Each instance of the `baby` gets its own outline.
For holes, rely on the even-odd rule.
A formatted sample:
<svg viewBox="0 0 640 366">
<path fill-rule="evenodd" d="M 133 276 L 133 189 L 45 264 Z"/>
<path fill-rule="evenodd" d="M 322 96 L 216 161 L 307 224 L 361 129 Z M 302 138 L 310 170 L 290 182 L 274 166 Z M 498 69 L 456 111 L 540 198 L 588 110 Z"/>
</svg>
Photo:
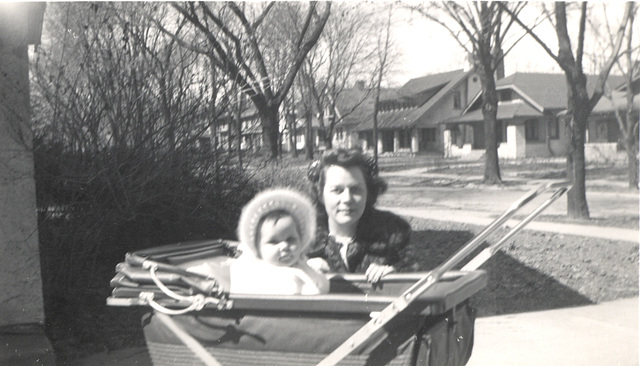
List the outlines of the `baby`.
<svg viewBox="0 0 640 366">
<path fill-rule="evenodd" d="M 271 189 L 258 194 L 244 207 L 239 222 L 238 233 L 242 254 L 230 265 L 230 293 L 281 295 L 293 295 L 300 294 L 307 295 L 327 293 L 329 289 L 329 282 L 327 278 L 307 265 L 305 252 L 315 235 L 316 221 L 314 205 L 304 195 L 289 189 Z"/>
</svg>

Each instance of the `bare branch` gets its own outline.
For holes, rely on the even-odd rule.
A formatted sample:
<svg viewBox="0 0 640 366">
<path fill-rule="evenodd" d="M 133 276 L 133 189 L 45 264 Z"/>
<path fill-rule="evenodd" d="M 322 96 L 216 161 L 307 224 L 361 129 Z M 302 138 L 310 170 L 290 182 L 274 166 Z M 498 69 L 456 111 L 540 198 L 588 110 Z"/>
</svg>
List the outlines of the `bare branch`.
<svg viewBox="0 0 640 366">
<path fill-rule="evenodd" d="M 627 2 L 625 6 L 625 11 L 621 22 L 617 32 L 616 37 L 611 56 L 602 69 L 600 74 L 594 91 L 590 100 L 590 108 L 593 108 L 603 93 L 606 80 L 618 56 L 620 50 L 622 46 L 626 30 L 627 24 L 631 23 L 634 6 L 634 2 Z"/>
<path fill-rule="evenodd" d="M 500 7 L 508 13 L 511 17 L 521 28 L 525 30 L 527 34 L 531 36 L 556 63 L 562 67 L 562 64 L 559 58 L 547 45 L 533 30 L 534 27 L 529 27 L 519 18 L 518 14 L 514 12 L 505 5 L 507 4 L 499 3 Z M 547 19 L 551 19 L 551 15 L 545 7 L 545 12 Z"/>
<path fill-rule="evenodd" d="M 581 73 L 583 69 L 583 61 L 584 49 L 585 35 L 587 12 L 587 5 L 586 1 L 581 3 L 581 8 L 579 26 L 578 38 L 578 43 L 576 51 L 576 62 L 577 66 L 580 70 Z"/>
</svg>

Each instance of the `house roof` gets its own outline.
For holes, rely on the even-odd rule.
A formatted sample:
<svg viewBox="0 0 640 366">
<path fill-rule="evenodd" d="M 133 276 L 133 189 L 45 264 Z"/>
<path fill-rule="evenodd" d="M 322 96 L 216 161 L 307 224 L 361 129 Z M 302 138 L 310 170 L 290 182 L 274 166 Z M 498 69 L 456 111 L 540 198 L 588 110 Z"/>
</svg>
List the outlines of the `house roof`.
<svg viewBox="0 0 640 366">
<path fill-rule="evenodd" d="M 613 113 L 615 109 L 616 109 L 622 113 L 626 110 L 627 104 L 626 96 L 626 92 L 618 91 L 613 91 L 610 98 L 605 96 L 601 97 L 600 99 L 592 111 L 592 114 L 604 114 Z M 636 94 L 633 98 L 633 110 L 637 112 L 640 107 L 640 94 Z"/>
<path fill-rule="evenodd" d="M 632 72 L 631 87 L 634 94 L 635 95 L 640 93 L 640 61 L 635 61 Z M 618 85 L 614 89 L 618 91 L 626 91 L 627 87 L 626 82 L 623 76 Z"/>
<path fill-rule="evenodd" d="M 242 105 L 241 120 L 244 121 L 258 119 L 259 115 L 257 110 L 253 102 L 249 101 L 245 101 Z M 219 117 L 220 123 L 227 123 L 230 121 L 236 121 L 236 114 L 235 110 L 236 106 L 232 106 L 226 113 Z"/>
<path fill-rule="evenodd" d="M 502 120 L 518 118 L 524 118 L 539 117 L 543 115 L 542 113 L 527 103 L 521 100 L 514 100 L 516 101 L 499 102 L 498 105 L 497 119 Z M 484 119 L 481 109 L 477 109 L 462 115 L 448 119 L 443 123 L 476 122 L 482 122 Z"/>
<path fill-rule="evenodd" d="M 418 78 L 411 79 L 398 90 L 398 94 L 404 96 L 412 96 L 428 91 L 440 88 L 449 83 L 453 79 L 454 79 L 465 72 L 461 69 L 448 72 L 423 76 Z"/>
<path fill-rule="evenodd" d="M 524 102 L 520 106 L 502 102 L 498 103 L 498 119 L 505 119 L 519 117 L 532 117 L 539 116 L 546 112 L 557 113 L 567 109 L 567 91 L 566 78 L 564 74 L 535 73 L 515 73 L 497 81 L 496 86 L 497 91 L 514 90 Z M 464 112 L 462 116 L 445 121 L 448 122 L 476 122 L 482 119 L 482 114 L 478 107 L 477 101 L 482 97 L 480 92 L 469 105 L 468 110 Z M 595 88 L 598 76 L 590 74 L 587 78 L 587 89 L 591 91 Z M 622 80 L 622 76 L 609 75 L 609 83 L 616 85 Z"/>
<path fill-rule="evenodd" d="M 409 99 L 415 107 L 406 108 L 388 111 L 382 111 L 378 116 L 378 128 L 398 128 L 413 127 L 421 123 L 419 119 L 423 116 L 454 88 L 472 72 L 466 72 L 460 69 L 444 73 L 424 76 L 419 78 L 411 79 L 397 91 L 396 99 L 401 103 Z M 373 128 L 373 123 L 370 118 L 358 125 L 357 130 L 367 130 Z M 380 99 L 386 102 L 391 102 L 393 98 Z"/>
<path fill-rule="evenodd" d="M 564 74 L 534 73 L 515 73 L 496 82 L 496 90 L 502 90 L 511 89 L 515 91 L 524 99 L 532 105 L 542 111 L 546 111 L 561 110 L 567 108 L 567 91 L 566 78 Z M 598 78 L 596 75 L 587 75 L 587 90 L 593 91 Z M 622 80 L 620 76 L 610 75 L 609 80 L 612 84 L 616 85 Z M 479 94 L 476 99 L 481 96 Z"/>
<path fill-rule="evenodd" d="M 352 125 L 358 125 L 358 129 L 361 124 L 366 123 L 372 123 L 373 110 L 375 91 L 367 91 L 366 89 L 352 88 L 344 91 L 337 100 L 338 118 L 342 119 L 341 123 Z M 382 88 L 380 91 L 380 99 L 388 100 L 399 96 L 397 90 L 393 88 Z"/>
<path fill-rule="evenodd" d="M 380 129 L 403 128 L 411 125 L 413 121 L 412 118 L 413 109 L 405 109 L 405 110 L 382 112 L 378 114 L 378 128 Z M 373 126 L 373 121 L 368 125 L 372 128 Z M 360 129 L 360 126 L 357 127 Z"/>
<path fill-rule="evenodd" d="M 304 116 L 296 116 L 296 129 L 299 131 L 304 130 L 306 124 L 306 120 Z M 320 123 L 319 118 L 316 117 L 318 116 L 312 116 L 311 121 L 312 128 L 316 128 L 320 127 Z"/>
</svg>

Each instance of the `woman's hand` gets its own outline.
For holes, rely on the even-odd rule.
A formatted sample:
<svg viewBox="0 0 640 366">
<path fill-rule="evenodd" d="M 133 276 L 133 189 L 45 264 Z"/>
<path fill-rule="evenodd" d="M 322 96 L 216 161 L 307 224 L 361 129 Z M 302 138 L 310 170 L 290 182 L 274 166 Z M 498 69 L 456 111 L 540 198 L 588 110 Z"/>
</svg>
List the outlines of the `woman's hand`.
<svg viewBox="0 0 640 366">
<path fill-rule="evenodd" d="M 365 273 L 366 280 L 370 283 L 376 283 L 384 276 L 390 273 L 396 272 L 394 266 L 384 265 L 380 265 L 373 262 L 367 269 Z"/>
<path fill-rule="evenodd" d="M 326 273 L 330 272 L 330 268 L 327 262 L 322 258 L 312 258 L 307 260 L 307 265 L 317 272 L 322 273 Z"/>
</svg>

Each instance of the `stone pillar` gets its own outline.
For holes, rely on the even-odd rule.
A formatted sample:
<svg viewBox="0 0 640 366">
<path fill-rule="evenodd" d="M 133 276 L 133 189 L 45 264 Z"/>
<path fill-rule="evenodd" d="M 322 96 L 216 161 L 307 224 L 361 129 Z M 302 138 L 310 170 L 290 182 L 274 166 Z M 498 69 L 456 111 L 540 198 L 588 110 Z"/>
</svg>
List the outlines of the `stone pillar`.
<svg viewBox="0 0 640 366">
<path fill-rule="evenodd" d="M 0 221 L 0 297 L 0 364 L 13 365 L 55 364 L 52 348 L 43 332 L 44 316 L 37 223 L 36 200 L 30 114 L 28 45 L 39 43 L 45 5 L 41 3 L 0 3 Z"/>
</svg>

